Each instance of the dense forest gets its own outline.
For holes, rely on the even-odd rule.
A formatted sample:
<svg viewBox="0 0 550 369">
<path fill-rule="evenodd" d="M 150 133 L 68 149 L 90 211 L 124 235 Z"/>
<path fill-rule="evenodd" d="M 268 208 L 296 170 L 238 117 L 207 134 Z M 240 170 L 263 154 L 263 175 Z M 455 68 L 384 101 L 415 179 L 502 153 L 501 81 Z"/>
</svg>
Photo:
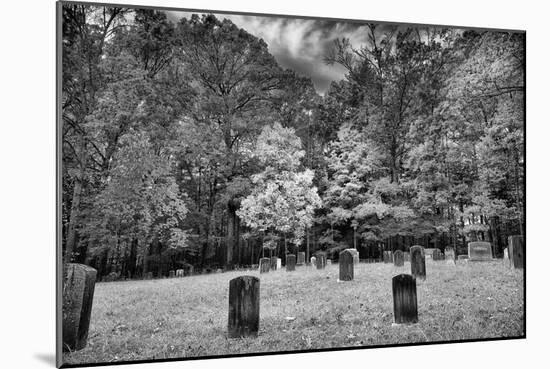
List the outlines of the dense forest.
<svg viewBox="0 0 550 369">
<path fill-rule="evenodd" d="M 367 43 L 358 48 L 347 39 L 336 39 L 324 62 L 346 68 L 345 79 L 333 82 L 323 96 L 317 93 L 310 78 L 281 67 L 268 50 L 268 44 L 219 15 L 194 15 L 173 23 L 160 11 L 67 4 L 63 5 L 62 46 L 62 240 L 64 260 L 85 263 L 97 268 L 101 277 L 112 273 L 131 279 L 152 271 L 155 276 L 168 275 L 169 270 L 193 266 L 195 270 L 230 269 L 257 264 L 260 255 L 282 255 L 299 250 L 307 252 L 307 258 L 320 250 L 336 255 L 343 248 L 356 247 L 362 259 L 378 259 L 382 250 L 403 250 L 413 245 L 438 248 L 453 247 L 462 254 L 470 240 L 490 240 L 496 256 L 500 255 L 509 234 L 524 234 L 525 224 L 525 35 L 521 33 L 466 30 L 452 28 L 366 24 Z"/>
</svg>

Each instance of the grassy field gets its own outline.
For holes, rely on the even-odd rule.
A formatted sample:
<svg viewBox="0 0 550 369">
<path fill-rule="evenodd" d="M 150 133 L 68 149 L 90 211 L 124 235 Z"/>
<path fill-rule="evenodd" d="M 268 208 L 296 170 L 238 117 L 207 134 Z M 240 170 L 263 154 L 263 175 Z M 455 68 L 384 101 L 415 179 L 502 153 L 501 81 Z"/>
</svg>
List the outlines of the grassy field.
<svg viewBox="0 0 550 369">
<path fill-rule="evenodd" d="M 524 334 L 523 292 L 523 270 L 509 270 L 500 262 L 458 264 L 454 267 L 442 262 L 427 261 L 427 280 L 417 282 L 419 324 L 406 326 L 393 324 L 393 308 L 390 278 L 401 273 L 410 273 L 410 263 L 399 269 L 390 264 L 360 264 L 356 266 L 354 282 L 338 282 L 338 265 L 329 266 L 324 270 L 303 266 L 292 272 L 281 270 L 261 275 L 257 272 L 232 272 L 172 279 L 102 283 L 96 285 L 88 343 L 86 348 L 77 352 L 64 354 L 65 363 L 84 363 L 173 358 L 355 346 L 520 336 Z M 228 310 L 228 280 L 244 274 L 260 276 L 260 330 L 258 338 L 228 339 L 226 333 Z"/>
</svg>

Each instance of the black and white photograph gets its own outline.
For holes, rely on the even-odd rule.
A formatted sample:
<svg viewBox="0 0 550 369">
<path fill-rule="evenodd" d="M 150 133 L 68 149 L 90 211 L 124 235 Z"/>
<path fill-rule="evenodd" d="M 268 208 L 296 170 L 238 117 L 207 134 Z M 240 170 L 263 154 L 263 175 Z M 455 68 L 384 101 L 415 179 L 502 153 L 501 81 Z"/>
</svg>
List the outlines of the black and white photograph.
<svg viewBox="0 0 550 369">
<path fill-rule="evenodd" d="M 61 1 L 57 3 L 57 336 L 57 365 L 74 366 L 358 349 L 526 338 L 526 30 L 436 25 L 290 15 L 264 14 Z"/>
</svg>

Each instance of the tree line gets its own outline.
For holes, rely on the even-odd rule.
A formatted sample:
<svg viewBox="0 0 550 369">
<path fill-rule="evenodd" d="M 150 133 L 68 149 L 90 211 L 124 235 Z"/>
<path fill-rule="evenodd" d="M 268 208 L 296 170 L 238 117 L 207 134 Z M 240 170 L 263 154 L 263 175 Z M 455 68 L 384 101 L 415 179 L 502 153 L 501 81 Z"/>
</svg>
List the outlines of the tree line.
<svg viewBox="0 0 550 369">
<path fill-rule="evenodd" d="M 149 271 L 159 275 L 190 265 L 203 269 L 257 264 L 260 255 L 283 255 L 287 252 L 323 250 L 330 253 L 356 245 L 362 257 L 379 257 L 379 249 L 403 249 L 414 244 L 463 249 L 468 241 L 482 239 L 492 242 L 495 254 L 500 253 L 509 234 L 524 234 L 525 162 L 524 152 L 525 34 L 460 29 L 366 24 L 367 43 L 358 47 L 346 39 L 336 39 L 324 62 L 345 67 L 345 79 L 333 82 L 323 97 L 316 92 L 310 79 L 278 66 L 266 43 L 227 20 L 209 14 L 192 16 L 173 23 L 160 11 L 75 4 L 63 5 L 62 46 L 62 240 L 64 261 L 78 261 L 97 267 L 101 276 L 113 272 L 125 277 L 137 277 Z"/>
</svg>

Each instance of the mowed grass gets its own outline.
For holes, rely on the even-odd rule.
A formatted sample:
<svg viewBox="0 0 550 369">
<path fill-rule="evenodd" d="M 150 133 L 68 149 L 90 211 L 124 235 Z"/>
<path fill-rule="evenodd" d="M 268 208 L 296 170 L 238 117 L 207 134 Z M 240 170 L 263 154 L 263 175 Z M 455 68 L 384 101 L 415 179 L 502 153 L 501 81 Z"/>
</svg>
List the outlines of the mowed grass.
<svg viewBox="0 0 550 369">
<path fill-rule="evenodd" d="M 417 281 L 419 323 L 412 325 L 394 325 L 391 278 L 397 274 L 410 273 L 410 262 L 400 268 L 380 263 L 355 265 L 355 280 L 348 282 L 338 282 L 338 264 L 328 266 L 323 270 L 302 266 L 292 273 L 284 269 L 260 275 L 258 271 L 222 273 L 171 279 L 101 283 L 96 284 L 90 329 L 87 347 L 81 351 L 64 354 L 64 362 L 73 364 L 174 358 L 327 348 L 522 336 L 524 332 L 524 310 L 523 271 L 506 268 L 501 262 L 472 262 L 451 266 L 443 262 L 427 261 L 427 281 Z M 252 275 L 260 277 L 260 330 L 257 338 L 228 339 L 226 333 L 228 314 L 228 288 L 230 279 L 241 275 Z"/>
</svg>

